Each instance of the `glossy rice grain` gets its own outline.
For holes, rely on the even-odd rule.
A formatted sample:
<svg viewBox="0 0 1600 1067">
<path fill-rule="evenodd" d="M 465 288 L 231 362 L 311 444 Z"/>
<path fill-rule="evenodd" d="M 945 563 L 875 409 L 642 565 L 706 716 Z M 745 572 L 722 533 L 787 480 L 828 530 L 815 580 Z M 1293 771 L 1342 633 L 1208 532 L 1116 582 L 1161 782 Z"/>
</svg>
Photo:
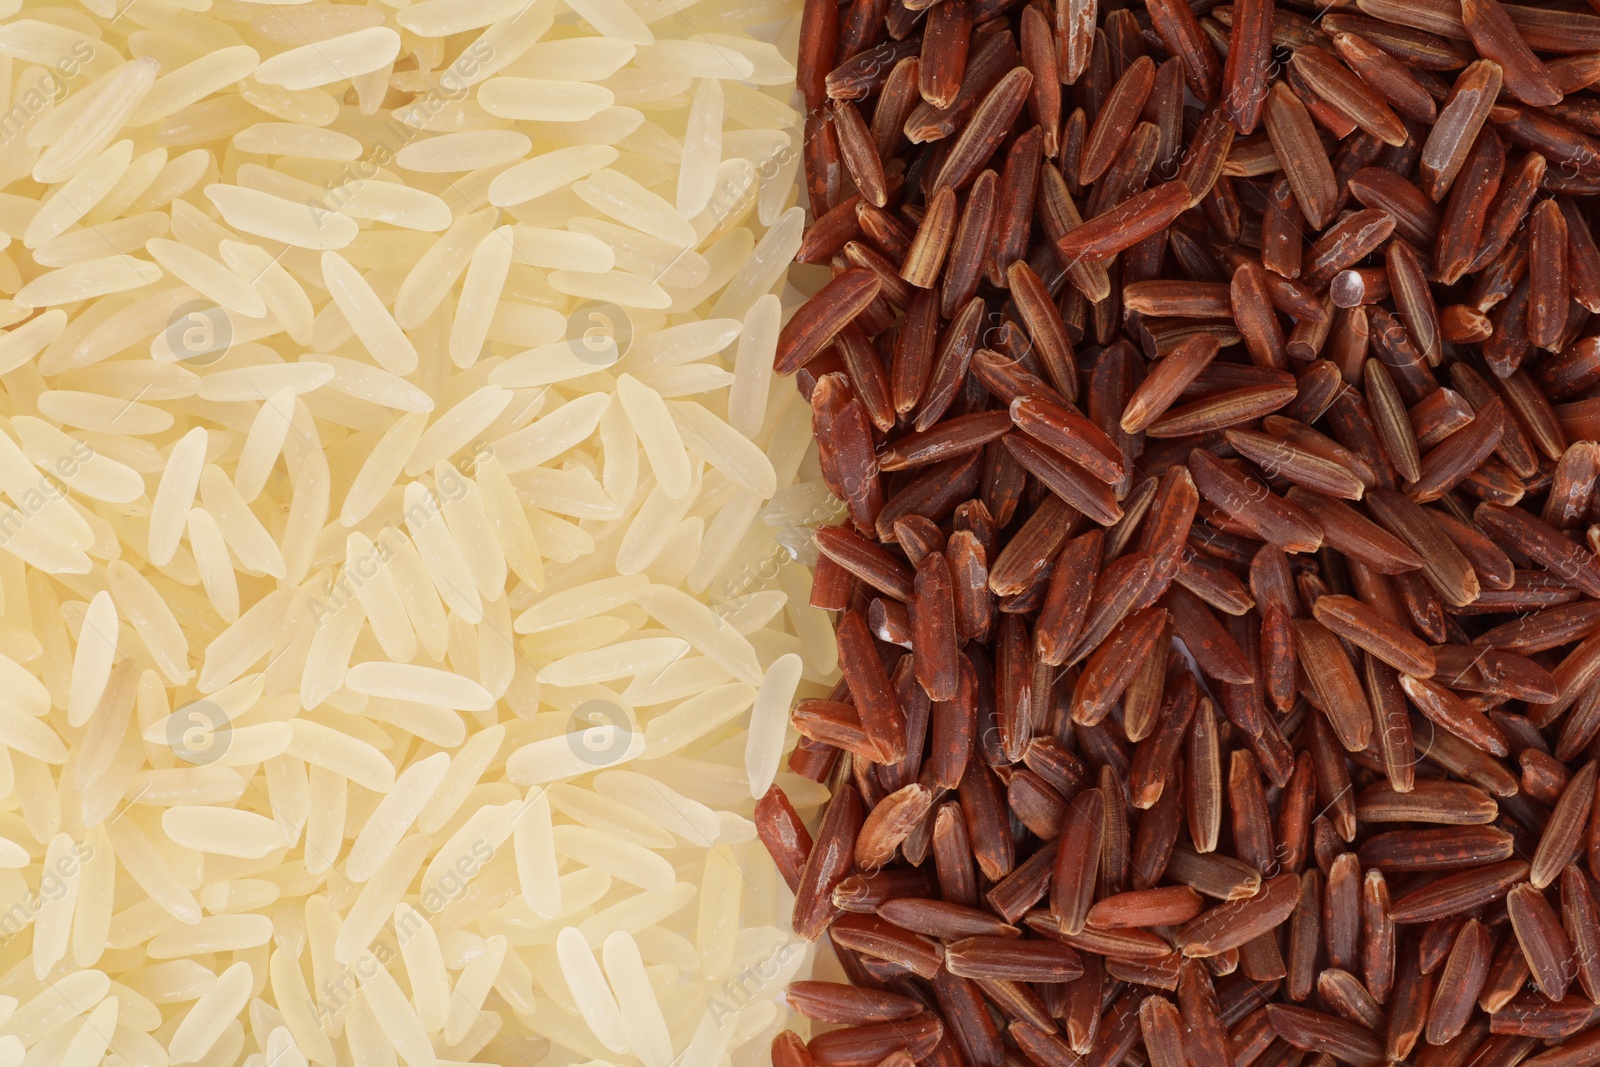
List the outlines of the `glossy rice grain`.
<svg viewBox="0 0 1600 1067">
<path fill-rule="evenodd" d="M 820 481 L 848 506 L 820 523 L 816 609 L 831 615 L 844 685 L 816 678 L 797 704 L 793 772 L 841 796 L 846 811 L 808 848 L 832 883 L 825 903 L 797 872 L 806 930 L 833 926 L 844 973 L 868 992 L 833 1011 L 855 1036 L 812 1039 L 822 1063 L 890 1056 L 880 1025 L 922 1019 L 878 987 L 923 1005 L 946 1029 L 907 1031 L 912 1062 L 1149 1065 L 1582 1063 L 1591 1021 L 1595 772 L 1588 755 L 1600 733 L 1600 665 L 1593 397 L 1600 375 L 1588 316 L 1600 292 L 1587 200 L 1600 186 L 1600 122 L 1586 54 L 1600 50 L 1600 15 L 1522 3 L 1368 0 L 1317 13 L 1288 3 L 1104 5 L 1076 0 L 1026 10 L 945 4 L 851 5 L 842 14 L 834 96 L 804 147 L 809 190 L 821 216 L 803 243 L 809 265 L 774 357 L 811 403 Z M 798 844 L 775 810 L 766 835 L 794 871 Z"/>
</svg>

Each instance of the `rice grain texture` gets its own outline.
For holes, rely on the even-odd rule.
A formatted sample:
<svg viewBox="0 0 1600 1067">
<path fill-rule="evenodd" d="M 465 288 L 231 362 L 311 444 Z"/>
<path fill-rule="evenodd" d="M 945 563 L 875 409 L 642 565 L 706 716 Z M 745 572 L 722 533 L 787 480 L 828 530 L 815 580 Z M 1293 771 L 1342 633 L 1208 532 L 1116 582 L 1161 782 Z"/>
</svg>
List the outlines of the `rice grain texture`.
<svg viewBox="0 0 1600 1067">
<path fill-rule="evenodd" d="M 807 0 L 797 55 L 808 118 L 802 161 L 809 216 L 794 277 L 818 282 L 778 335 L 773 365 L 808 401 L 824 479 L 848 515 L 817 531 L 812 606 L 833 616 L 843 683 L 794 705 L 791 769 L 831 792 L 821 819 L 805 821 L 778 785 L 757 807 L 757 828 L 796 896 L 792 928 L 823 948 L 815 978 L 789 990 L 802 1021 L 770 1045 L 780 1067 L 1174 1067 L 1600 1065 L 1597 748 L 1600 737 L 1600 452 L 1600 268 L 1592 223 L 1600 183 L 1599 4 L 1474 0 L 1032 1 Z"/>
<path fill-rule="evenodd" d="M 788 1016 L 780 992 L 810 970 L 811 950 L 787 930 L 793 894 L 754 832 L 755 804 L 776 782 L 807 816 L 826 794 L 786 767 L 791 702 L 828 695 L 838 662 L 826 621 L 810 605 L 810 528 L 836 519 L 809 436 L 809 408 L 771 372 L 782 320 L 802 298 L 784 282 L 803 230 L 795 187 L 803 122 L 791 103 L 799 6 L 789 0 L 696 7 L 627 0 L 434 0 L 405 4 L 51 4 L 0 5 L 0 385 L 0 1062 L 33 1064 L 368 1065 L 592 1063 L 757 1067 Z"/>
</svg>

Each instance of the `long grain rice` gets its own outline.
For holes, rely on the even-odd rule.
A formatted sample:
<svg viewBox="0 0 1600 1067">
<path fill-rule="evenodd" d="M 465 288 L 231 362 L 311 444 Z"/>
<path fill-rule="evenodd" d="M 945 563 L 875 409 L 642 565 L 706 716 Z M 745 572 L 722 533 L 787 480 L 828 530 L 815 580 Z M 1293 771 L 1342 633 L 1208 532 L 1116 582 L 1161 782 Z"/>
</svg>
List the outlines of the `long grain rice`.
<svg viewBox="0 0 1600 1067">
<path fill-rule="evenodd" d="M 1328 7 L 1287 3 L 808 3 L 796 51 L 806 118 L 798 147 L 809 210 L 791 281 L 815 293 L 783 323 L 770 355 L 812 425 L 827 495 L 780 489 L 761 516 L 782 524 L 822 505 L 836 510 L 796 551 L 820 553 L 795 635 L 835 645 L 845 680 L 824 698 L 797 694 L 790 768 L 831 794 L 821 820 L 806 819 L 780 783 L 757 804 L 756 827 L 795 897 L 790 923 L 850 985 L 806 982 L 789 999 L 806 1018 L 769 1047 L 773 1065 L 1339 1063 L 1595 1064 L 1600 816 L 1594 806 L 1600 648 L 1587 616 L 1600 592 L 1593 442 L 1600 436 L 1591 199 L 1600 189 L 1600 127 L 1582 53 L 1600 31 L 1595 15 L 1516 0 L 1367 0 Z M 700 42 L 642 44 L 638 63 L 702 107 L 693 78 L 713 77 Z M 706 450 L 705 483 L 738 486 L 726 514 L 740 514 L 764 485 L 736 446 Z M 725 422 L 732 428 L 781 396 L 741 347 Z M 689 619 L 658 610 L 653 583 L 639 605 L 731 677 L 718 688 L 755 683 Z M 726 786 L 710 763 L 668 753 L 651 769 L 697 798 Z M 674 397 L 679 433 L 689 446 L 720 440 L 718 425 Z M 703 692 L 645 722 L 646 761 L 683 707 L 719 714 Z M 766 773 L 755 735 L 769 728 L 763 683 L 746 750 L 749 781 Z M 646 567 L 667 537 L 627 530 Z M 702 254 L 711 279 L 726 267 L 720 241 Z M 735 592 L 729 624 L 764 606 Z M 631 359 L 626 370 L 666 397 L 661 380 Z M 678 206 L 697 203 L 689 173 L 679 171 Z M 664 524 L 679 515 L 659 496 L 645 505 Z M 628 690 L 637 706 L 675 688 Z M 767 57 L 736 47 L 759 79 Z"/>
<path fill-rule="evenodd" d="M 788 0 L 682 23 L 657 4 L 439 0 L 389 8 L 340 3 L 139 9 L 92 0 L 72 10 L 0 3 L 0 67 L 9 87 L 0 188 L 0 363 L 8 395 L 0 448 L 0 794 L 9 799 L 0 833 L 0 1062 L 274 1067 L 551 1061 L 755 1066 L 786 1019 L 776 995 L 812 958 L 795 947 L 766 969 L 791 897 L 755 837 L 752 803 L 782 781 L 809 811 L 824 799 L 784 768 L 791 700 L 825 695 L 835 663 L 792 530 L 762 521 L 779 502 L 792 528 L 819 523 L 824 493 L 800 406 L 768 394 L 804 213 L 794 206 L 794 68 L 782 55 L 799 8 Z M 714 1009 L 741 973 L 762 987 Z"/>
</svg>

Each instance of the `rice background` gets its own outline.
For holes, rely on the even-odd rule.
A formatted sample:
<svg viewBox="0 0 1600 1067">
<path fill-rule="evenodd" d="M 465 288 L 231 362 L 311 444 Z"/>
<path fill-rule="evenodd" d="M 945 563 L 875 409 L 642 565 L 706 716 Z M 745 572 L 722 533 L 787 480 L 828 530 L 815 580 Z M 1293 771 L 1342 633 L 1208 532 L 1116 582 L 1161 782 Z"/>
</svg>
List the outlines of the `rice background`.
<svg viewBox="0 0 1600 1067">
<path fill-rule="evenodd" d="M 820 786 L 781 770 L 792 698 L 828 692 L 837 663 L 826 615 L 809 608 L 810 528 L 838 517 L 817 468 L 808 407 L 770 370 L 803 215 L 795 205 L 801 117 L 791 105 L 798 6 L 790 0 L 427 0 L 413 5 L 90 0 L 80 5 L 0 4 L 0 592 L 0 1064 L 647 1064 L 761 1064 L 786 1017 L 782 988 L 811 969 L 811 950 L 787 930 L 792 898 L 753 832 L 752 804 L 776 779 L 805 816 L 825 798 Z"/>
</svg>

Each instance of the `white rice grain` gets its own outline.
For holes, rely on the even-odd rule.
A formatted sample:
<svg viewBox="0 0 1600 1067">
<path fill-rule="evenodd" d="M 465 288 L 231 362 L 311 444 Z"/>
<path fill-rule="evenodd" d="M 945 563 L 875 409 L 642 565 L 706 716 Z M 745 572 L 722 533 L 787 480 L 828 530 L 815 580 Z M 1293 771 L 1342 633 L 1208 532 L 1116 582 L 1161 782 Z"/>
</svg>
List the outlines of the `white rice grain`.
<svg viewBox="0 0 1600 1067">
<path fill-rule="evenodd" d="M 589 176 L 599 169 L 610 166 L 618 157 L 618 150 L 606 145 L 579 145 L 555 150 L 517 164 L 496 175 L 488 189 L 489 202 L 499 207 L 516 206 L 568 186 L 573 182 Z"/>
<path fill-rule="evenodd" d="M 653 278 L 622 271 L 590 272 L 562 269 L 552 272 L 548 279 L 552 288 L 565 295 L 587 301 L 617 304 L 654 310 L 666 310 L 672 306 L 672 296 Z"/>
<path fill-rule="evenodd" d="M 259 859 L 286 845 L 274 821 L 250 812 L 225 807 L 173 806 L 162 813 L 162 826 L 168 837 L 176 843 L 197 851 L 251 859 Z"/>
<path fill-rule="evenodd" d="M 358 227 L 354 220 L 341 215 L 306 210 L 304 206 L 271 194 L 235 185 L 217 183 L 205 187 L 204 194 L 217 208 L 227 223 L 240 231 L 297 247 L 315 250 L 330 250 L 346 247 L 356 238 Z"/>
<path fill-rule="evenodd" d="M 467 622 L 474 624 L 482 620 L 482 602 L 466 558 L 442 518 L 442 509 L 436 496 L 420 482 L 411 482 L 404 489 L 404 511 L 406 524 L 428 576 L 440 599 Z"/>
<path fill-rule="evenodd" d="M 91 260 L 47 272 L 31 280 L 15 293 L 13 299 L 23 307 L 35 308 L 74 303 L 151 284 L 163 276 L 161 269 L 154 264 L 124 255 L 116 255 Z"/>
<path fill-rule="evenodd" d="M 388 564 L 388 547 L 380 551 L 364 533 L 353 530 L 346 539 L 345 560 L 351 561 L 363 580 L 355 591 L 375 637 L 385 654 L 398 662 L 407 662 L 416 656 L 417 646 L 416 636 L 408 616 L 405 605 Z"/>
<path fill-rule="evenodd" d="M 405 465 L 405 473 L 410 476 L 420 475 L 463 449 L 501 415 L 513 399 L 513 393 L 496 385 L 489 385 L 475 391 L 450 410 L 439 416 L 417 442 Z"/>
<path fill-rule="evenodd" d="M 543 41 L 534 46 L 519 66 L 538 72 L 544 77 L 598 81 L 607 79 L 623 69 L 636 53 L 636 47 L 625 41 L 607 37 L 575 37 L 561 40 Z"/>
<path fill-rule="evenodd" d="M 310 89 L 355 78 L 384 68 L 394 61 L 401 47 L 401 38 L 392 28 L 376 26 L 290 49 L 262 61 L 253 74 L 258 81 L 292 90 Z"/>
<path fill-rule="evenodd" d="M 598 30 L 604 36 L 638 45 L 649 45 L 655 40 L 654 35 L 647 25 L 624 0 L 564 0 L 565 4 Z"/>
<path fill-rule="evenodd" d="M 248 280 L 251 286 L 260 294 L 272 316 L 280 323 L 291 338 L 302 344 L 309 342 L 313 323 L 313 310 L 304 289 L 277 261 L 258 246 L 227 240 L 219 242 L 218 252 L 224 262 L 238 275 Z"/>
<path fill-rule="evenodd" d="M 439 1062 L 426 1033 L 414 1012 L 409 1008 L 403 993 L 385 967 L 360 968 L 362 994 L 377 1020 L 380 1029 L 408 1067 L 432 1067 Z"/>
<path fill-rule="evenodd" d="M 448 1018 L 450 985 L 437 934 L 427 917 L 408 904 L 402 903 L 396 907 L 394 919 L 395 930 L 407 932 L 400 940 L 400 950 L 411 988 L 414 1007 L 425 1030 L 431 1033 L 443 1028 Z"/>
<path fill-rule="evenodd" d="M 356 882 L 366 881 L 405 834 L 437 791 L 450 767 L 450 757 L 440 752 L 418 761 L 397 777 L 394 787 L 371 813 L 352 846 L 345 867 L 346 875 Z"/>
<path fill-rule="evenodd" d="M 673 1058 L 671 1038 L 657 998 L 644 967 L 636 941 L 628 932 L 619 930 L 609 935 L 603 943 L 603 957 L 607 979 L 616 995 L 630 1049 L 648 1067 L 668 1067 Z"/>
<path fill-rule="evenodd" d="M 507 130 L 483 130 L 441 135 L 412 143 L 401 149 L 395 158 L 396 164 L 404 169 L 421 173 L 458 173 L 511 163 L 524 157 L 531 147 L 531 141 L 525 134 Z"/>
<path fill-rule="evenodd" d="M 788 712 L 801 679 L 804 665 L 800 656 L 788 653 L 774 661 L 764 676 L 752 709 L 745 754 L 745 767 L 752 797 L 759 799 L 772 784 L 781 761 L 788 722 Z"/>
<path fill-rule="evenodd" d="M 166 239 L 156 238 L 146 242 L 146 249 L 155 260 L 170 273 L 216 303 L 239 314 L 250 317 L 258 317 L 266 313 L 266 303 L 246 282 L 220 263 L 194 248 Z"/>
<path fill-rule="evenodd" d="M 763 498 L 771 496 L 776 490 L 776 474 L 769 458 L 756 444 L 700 404 L 692 401 L 673 401 L 670 411 L 683 434 L 683 439 L 695 452 L 741 487 Z"/>
<path fill-rule="evenodd" d="M 206 458 L 208 435 L 204 427 L 196 427 L 186 433 L 169 454 L 151 508 L 148 554 L 153 563 L 164 564 L 171 560 L 181 539 L 188 512 L 195 499 Z"/>
<path fill-rule="evenodd" d="M 237 579 L 222 530 L 210 512 L 200 508 L 192 508 L 187 519 L 186 532 L 207 597 L 222 619 L 230 623 L 238 620 L 240 605 Z"/>
<path fill-rule="evenodd" d="M 664 71 L 700 78 L 710 78 L 749 81 L 757 70 L 753 61 L 732 48 L 711 43 L 701 35 L 701 39 L 689 40 L 663 40 L 640 48 L 636 61 L 641 69 Z"/>
<path fill-rule="evenodd" d="M 601 724 L 525 745 L 513 752 L 507 760 L 506 771 L 508 778 L 517 785 L 536 786 L 579 776 L 626 763 L 643 753 L 646 746 L 643 732 L 629 729 L 627 725 Z"/>
<path fill-rule="evenodd" d="M 544 918 L 552 918 L 562 911 L 562 891 L 548 797 L 543 789 L 535 789 L 529 796 L 513 827 L 514 854 L 522 900 L 535 915 Z"/>
<path fill-rule="evenodd" d="M 516 619 L 515 626 L 518 633 L 534 633 L 572 624 L 622 605 L 634 602 L 648 588 L 649 582 L 641 575 L 619 576 L 600 579 L 549 595 L 531 606 Z"/>
<path fill-rule="evenodd" d="M 767 294 L 756 301 L 746 315 L 734 364 L 734 378 L 728 397 L 729 424 L 746 437 L 754 437 L 765 423 L 767 404 L 773 379 L 772 364 L 781 323 L 781 303 L 775 295 Z"/>
<path fill-rule="evenodd" d="M 707 851 L 699 905 L 696 947 L 699 967 L 709 976 L 713 977 L 728 973 L 734 960 L 740 928 L 741 905 L 745 880 L 740 861 L 733 848 L 726 844 L 719 844 Z"/>
<path fill-rule="evenodd" d="M 43 858 L 45 869 L 54 873 L 59 880 L 59 889 L 43 894 L 34 921 L 32 953 L 34 977 L 42 979 L 66 956 L 74 910 L 77 902 L 82 871 L 79 845 L 67 833 L 57 833 L 51 837 Z"/>
<path fill-rule="evenodd" d="M 68 723 L 75 727 L 84 725 L 95 711 L 108 684 L 117 652 L 118 622 L 115 605 L 109 593 L 103 590 L 96 593 L 90 602 L 79 631 L 79 637 L 73 660 L 68 706 Z"/>
<path fill-rule="evenodd" d="M 805 568 L 784 554 L 832 504 L 808 457 L 810 407 L 772 379 L 785 272 L 804 230 L 795 187 L 802 124 L 781 42 L 797 23 L 798 0 L 695 6 L 693 25 L 656 0 L 425 0 L 407 5 L 300 3 L 27 6 L 0 0 L 0 56 L 15 128 L 0 165 L 0 363 L 13 401 L 0 429 L 0 756 L 0 892 L 21 898 L 54 862 L 79 857 L 64 893 L 44 894 L 0 1009 L 0 1065 L 131 1063 L 265 1067 L 471 1063 L 549 1046 L 550 1061 L 715 1067 L 760 1063 L 783 1010 L 763 1000 L 716 1021 L 704 1007 L 720 982 L 769 952 L 787 892 L 755 840 L 750 804 L 776 780 L 809 818 L 826 790 L 779 770 L 790 698 L 825 694 L 836 659 L 825 614 L 808 607 Z"/>
<path fill-rule="evenodd" d="M 682 248 L 691 248 L 698 243 L 692 225 L 680 215 L 671 204 L 619 171 L 607 168 L 599 170 L 586 179 L 573 184 L 572 189 L 585 203 L 635 230 L 652 235 Z"/>
<path fill-rule="evenodd" d="M 27 247 L 37 249 L 65 231 L 91 212 L 116 185 L 131 163 L 134 148 L 132 140 L 123 140 L 112 145 L 87 164 L 56 190 L 40 206 L 21 237 Z"/>
<path fill-rule="evenodd" d="M 603 832 L 584 827 L 564 825 L 554 828 L 554 842 L 557 853 L 581 864 L 604 871 L 614 877 L 644 889 L 667 892 L 677 880 L 671 863 L 651 850 L 619 839 Z"/>
<path fill-rule="evenodd" d="M 172 1063 L 197 1062 L 216 1044 L 228 1024 L 232 1022 L 249 998 L 253 981 L 252 969 L 247 962 L 240 961 L 227 968 L 218 978 L 216 984 L 199 998 L 171 1038 L 169 1048 Z"/>
<path fill-rule="evenodd" d="M 244 571 L 282 578 L 286 576 L 286 566 L 280 548 L 220 467 L 212 464 L 203 469 L 200 481 L 200 494 L 203 507 L 213 516 L 238 562 Z"/>
<path fill-rule="evenodd" d="M 507 119 L 547 122 L 568 122 L 588 119 L 613 106 L 616 97 L 604 86 L 573 80 L 559 81 L 546 79 L 498 77 L 485 81 L 478 91 L 479 104 L 490 114 Z"/>
<path fill-rule="evenodd" d="M 691 478 L 689 456 L 668 407 L 659 394 L 630 375 L 624 374 L 618 378 L 618 396 L 638 437 L 640 445 L 664 492 L 673 499 L 682 499 L 688 491 Z"/>
<path fill-rule="evenodd" d="M 425 190 L 412 188 L 393 181 L 362 181 L 358 180 L 329 192 L 329 202 L 336 205 L 341 214 L 350 218 L 382 222 L 405 229 L 432 232 L 442 231 L 451 224 L 452 217 L 449 205 L 438 196 Z"/>
<path fill-rule="evenodd" d="M 32 360 L 34 356 L 60 336 L 68 321 L 66 312 L 59 309 L 52 309 L 33 317 L 0 336 L 0 373 L 6 373 Z"/>
<path fill-rule="evenodd" d="M 556 953 L 563 978 L 581 1016 L 595 1037 L 606 1049 L 620 1053 L 629 1050 L 628 1035 L 619 1005 L 589 945 L 576 928 L 568 926 L 556 938 Z"/>
<path fill-rule="evenodd" d="M 777 284 L 800 248 L 804 225 L 804 212 L 798 208 L 790 208 L 777 218 L 764 236 L 756 245 L 743 269 L 732 280 L 714 305 L 713 315 L 738 315 L 750 307 Z"/>
<path fill-rule="evenodd" d="M 59 1061 L 61 1067 L 94 1067 L 101 1062 L 112 1040 L 112 1034 L 116 1027 L 121 1003 L 120 998 L 112 997 L 96 1006 L 77 1028 Z"/>
<path fill-rule="evenodd" d="M 426 703 L 434 703 L 461 710 L 484 710 L 493 706 L 493 698 L 476 683 L 459 675 L 415 664 L 384 663 L 373 661 L 351 667 L 345 683 L 354 691 L 368 695 Z"/>
<path fill-rule="evenodd" d="M 611 398 L 603 393 L 591 393 L 569 402 L 550 414 L 544 415 L 528 426 L 494 442 L 495 454 L 505 471 L 513 473 L 541 465 L 567 451 L 592 434 L 609 405 Z"/>
<path fill-rule="evenodd" d="M 193 61 L 159 77 L 127 122 L 132 127 L 144 126 L 166 118 L 193 104 L 242 80 L 258 70 L 261 60 L 255 49 L 241 45 L 209 51 Z"/>
<path fill-rule="evenodd" d="M 757 691 L 749 686 L 736 683 L 716 687 L 696 695 L 650 720 L 646 728 L 646 759 L 656 759 L 679 750 L 692 742 L 713 732 L 751 707 Z"/>
<path fill-rule="evenodd" d="M 612 249 L 602 241 L 589 235 L 538 227 L 519 225 L 511 229 L 514 251 L 519 262 L 538 267 L 588 272 L 607 272 L 615 265 L 616 257 Z"/>
<path fill-rule="evenodd" d="M 493 229 L 493 220 L 484 213 L 474 213 L 459 216 L 439 238 L 416 262 L 395 295 L 393 303 L 395 320 L 405 329 L 417 328 L 435 311 L 468 264 L 473 250 Z"/>
<path fill-rule="evenodd" d="M 297 123 L 275 122 L 263 122 L 248 127 L 233 136 L 231 145 L 240 151 L 255 154 L 338 161 L 352 161 L 361 157 L 362 142 L 346 134 Z"/>
<path fill-rule="evenodd" d="M 361 273 L 337 252 L 329 250 L 323 253 L 321 260 L 323 279 L 334 302 L 365 347 L 383 368 L 397 375 L 408 375 L 417 367 L 418 357 L 415 347 Z"/>
<path fill-rule="evenodd" d="M 721 82 L 714 79 L 702 79 L 696 89 L 688 116 L 678 185 L 676 206 L 680 215 L 687 219 L 695 218 L 709 204 L 715 190 L 718 167 L 721 161 L 724 106 Z"/>
<path fill-rule="evenodd" d="M 272 759 L 267 765 L 268 787 L 283 840 L 292 847 L 302 841 L 307 873 L 321 874 L 332 867 L 341 850 L 348 813 L 349 791 L 345 779 L 324 767 L 304 764 L 290 757 Z"/>
<path fill-rule="evenodd" d="M 460 1045 L 472 1031 L 487 1021 L 482 1006 L 504 963 L 508 946 L 507 938 L 502 934 L 495 934 L 486 939 L 480 952 L 463 967 L 450 1001 L 450 1015 L 443 1035 L 445 1042 L 451 1045 Z M 489 1035 L 496 1032 L 491 1024 L 486 1028 Z"/>
<path fill-rule="evenodd" d="M 426 860 L 431 843 L 424 835 L 413 835 L 401 842 L 386 855 L 372 877 L 365 882 L 356 898 L 350 905 L 333 945 L 333 954 L 338 963 L 348 965 L 363 955 L 391 915 Z"/>
<path fill-rule="evenodd" d="M 45 267 L 61 267 L 74 265 L 109 253 L 132 254 L 142 250 L 149 239 L 162 236 L 169 230 L 172 220 L 160 212 L 147 212 L 128 218 L 71 229 L 40 244 L 33 252 L 34 261 Z"/>
<path fill-rule="evenodd" d="M 393 766 L 381 752 L 367 743 L 319 723 L 304 719 L 296 719 L 291 723 L 292 739 L 286 752 L 310 763 L 325 767 L 374 792 L 385 793 L 393 786 L 395 778 Z"/>
<path fill-rule="evenodd" d="M 468 267 L 449 340 L 451 358 L 457 367 L 468 367 L 476 363 L 482 351 L 506 282 L 514 249 L 511 227 L 501 227 L 480 242 Z"/>
<path fill-rule="evenodd" d="M 652 585 L 640 599 L 641 606 L 665 626 L 747 683 L 754 685 L 761 683 L 762 675 L 756 655 L 749 642 L 710 607 L 678 589 L 662 585 Z"/>
<path fill-rule="evenodd" d="M 29 143 L 49 145 L 33 164 L 32 177 L 41 184 L 52 185 L 66 181 L 109 145 L 128 122 L 156 82 L 159 65 L 152 57 L 143 57 L 124 64 L 100 77 L 69 99 L 67 103 L 42 117 L 28 132 Z"/>
<path fill-rule="evenodd" d="M 396 483 L 408 458 L 425 432 L 428 421 L 426 411 L 407 413 L 392 423 L 365 458 L 361 467 L 348 489 L 339 520 L 346 526 L 353 526 L 366 517 Z"/>
<path fill-rule="evenodd" d="M 526 0 L 424 0 L 405 9 L 397 16 L 397 21 L 408 30 L 421 37 L 444 37 L 489 25 L 518 14 L 526 8 Z"/>
<path fill-rule="evenodd" d="M 266 944 L 272 936 L 272 922 L 267 916 L 251 914 L 226 915 L 208 915 L 193 923 L 168 929 L 150 940 L 148 952 L 153 959 L 176 959 L 208 952 L 223 952 L 244 950 Z"/>
</svg>

